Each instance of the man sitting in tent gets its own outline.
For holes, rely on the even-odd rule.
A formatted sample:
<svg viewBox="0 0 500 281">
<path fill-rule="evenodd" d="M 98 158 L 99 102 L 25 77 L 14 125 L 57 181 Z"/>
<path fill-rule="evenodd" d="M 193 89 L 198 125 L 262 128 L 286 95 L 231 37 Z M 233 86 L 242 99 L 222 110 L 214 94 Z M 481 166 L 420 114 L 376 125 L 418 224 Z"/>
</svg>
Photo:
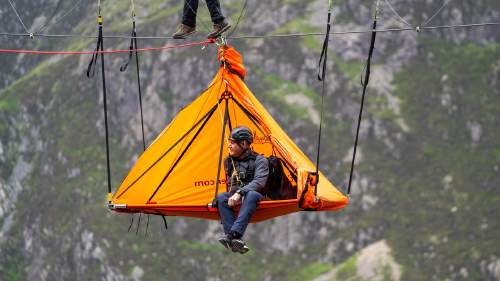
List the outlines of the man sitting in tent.
<svg viewBox="0 0 500 281">
<path fill-rule="evenodd" d="M 246 126 L 241 126 L 233 129 L 230 135 L 228 144 L 229 156 L 224 159 L 224 166 L 226 174 L 226 181 L 229 191 L 222 193 L 217 196 L 217 200 L 218 210 L 224 230 L 225 235 L 218 241 L 223 245 L 234 252 L 245 253 L 249 250 L 242 238 L 249 222 L 256 209 L 258 204 L 264 197 L 260 192 L 265 188 L 269 172 L 268 163 L 267 159 L 251 150 L 250 146 L 253 141 L 253 136 L 250 130 Z M 241 204 L 238 216 L 234 218 L 233 208 Z"/>
<path fill-rule="evenodd" d="M 183 11 L 182 22 L 179 26 L 177 30 L 173 35 L 173 39 L 184 39 L 196 31 L 196 20 L 198 5 L 199 0 L 185 0 L 184 5 Z M 208 39 L 216 38 L 226 31 L 231 27 L 227 22 L 222 14 L 220 6 L 219 0 L 206 0 L 207 7 L 208 7 L 213 24 L 213 29 L 208 35 Z"/>
</svg>

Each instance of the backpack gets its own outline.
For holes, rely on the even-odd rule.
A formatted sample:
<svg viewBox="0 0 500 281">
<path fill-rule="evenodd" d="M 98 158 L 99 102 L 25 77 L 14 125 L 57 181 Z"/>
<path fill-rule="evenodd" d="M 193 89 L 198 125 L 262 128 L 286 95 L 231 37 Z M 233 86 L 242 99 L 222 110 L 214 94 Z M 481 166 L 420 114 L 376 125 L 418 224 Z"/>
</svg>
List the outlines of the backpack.
<svg viewBox="0 0 500 281">
<path fill-rule="evenodd" d="M 281 159 L 274 156 L 269 156 L 271 157 L 267 157 L 269 170 L 268 178 L 266 184 L 265 188 L 267 192 L 267 196 L 274 200 L 282 199 L 281 196 L 283 185 L 283 179 L 285 178 L 283 168 L 281 164 Z"/>
</svg>

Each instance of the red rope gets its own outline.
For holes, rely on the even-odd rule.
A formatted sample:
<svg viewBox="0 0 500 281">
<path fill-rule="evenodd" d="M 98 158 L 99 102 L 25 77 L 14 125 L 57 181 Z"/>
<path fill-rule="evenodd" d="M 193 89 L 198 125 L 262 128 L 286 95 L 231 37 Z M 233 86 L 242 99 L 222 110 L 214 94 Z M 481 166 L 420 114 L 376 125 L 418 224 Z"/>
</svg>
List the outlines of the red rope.
<svg viewBox="0 0 500 281">
<path fill-rule="evenodd" d="M 150 51 L 156 51 L 168 49 L 181 48 L 195 46 L 206 45 L 214 43 L 215 41 L 213 38 L 208 40 L 199 42 L 194 42 L 176 45 L 165 45 L 161 47 L 155 47 L 134 49 L 130 50 L 130 49 L 109 50 L 99 51 L 44 51 L 26 50 L 4 49 L 0 49 L 0 53 L 18 53 L 40 55 L 54 55 L 58 54 L 63 55 L 76 55 L 99 54 L 126 53 L 133 51 L 141 52 Z"/>
</svg>

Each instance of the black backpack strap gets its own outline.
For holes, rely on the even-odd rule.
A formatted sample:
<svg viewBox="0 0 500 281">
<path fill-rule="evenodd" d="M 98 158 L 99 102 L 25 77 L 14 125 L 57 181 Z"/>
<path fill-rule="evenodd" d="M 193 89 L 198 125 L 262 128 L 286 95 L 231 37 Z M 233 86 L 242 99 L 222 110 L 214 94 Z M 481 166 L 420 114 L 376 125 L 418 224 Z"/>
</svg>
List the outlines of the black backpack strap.
<svg viewBox="0 0 500 281">
<path fill-rule="evenodd" d="M 247 160 L 248 164 L 247 169 L 245 172 L 245 176 L 249 176 L 253 178 L 255 174 L 256 164 L 255 164 L 257 156 L 259 156 L 260 155 L 252 151 L 247 157 Z M 234 168 L 231 162 L 231 161 L 230 157 L 227 157 L 224 161 L 224 165 L 227 175 L 231 178 L 229 179 L 233 180 L 231 176 L 233 172 Z"/>
<path fill-rule="evenodd" d="M 233 173 L 233 166 L 231 162 L 230 157 L 226 157 L 224 160 L 224 169 L 226 174 L 226 178 L 225 179 L 229 178 L 232 182 L 232 178 L 231 174 Z M 229 182 L 226 182 L 226 191 L 230 191 L 231 186 Z"/>
<path fill-rule="evenodd" d="M 248 158 L 250 159 L 248 168 L 254 175 L 255 171 L 256 165 L 255 163 L 258 155 L 257 154 L 253 154 Z"/>
<path fill-rule="evenodd" d="M 224 169 L 227 175 L 230 176 L 232 172 L 233 167 L 230 163 L 230 158 L 228 157 L 227 156 L 224 160 Z"/>
</svg>

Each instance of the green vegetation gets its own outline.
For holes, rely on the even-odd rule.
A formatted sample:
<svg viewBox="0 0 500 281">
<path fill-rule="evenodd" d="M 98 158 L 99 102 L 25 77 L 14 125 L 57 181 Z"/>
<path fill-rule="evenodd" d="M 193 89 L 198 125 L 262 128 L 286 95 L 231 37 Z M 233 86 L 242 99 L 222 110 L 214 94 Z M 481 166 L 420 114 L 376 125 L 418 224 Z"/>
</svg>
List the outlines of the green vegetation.
<svg viewBox="0 0 500 281">
<path fill-rule="evenodd" d="M 19 249 L 24 247 L 21 233 L 15 233 L 18 235 L 17 238 L 13 238 L 7 243 L 0 244 L 2 247 L 2 256 L 0 256 L 0 277 L 2 277 L 2 280 L 9 281 L 19 281 L 26 280 L 25 271 L 25 260 L 23 254 Z"/>
<path fill-rule="evenodd" d="M 338 66 L 342 72 L 346 74 L 348 78 L 350 78 L 351 82 L 355 83 L 359 83 L 362 73 L 364 65 L 362 62 L 356 61 L 345 61 L 339 58 L 339 57 L 332 53 L 331 55 L 336 66 Z"/>
<path fill-rule="evenodd" d="M 19 101 L 15 96 L 13 92 L 4 92 L 0 94 L 0 112 L 7 114 L 11 114 L 18 111 L 19 109 Z"/>
<path fill-rule="evenodd" d="M 297 84 L 281 79 L 275 75 L 267 73 L 263 73 L 262 71 L 257 71 L 254 73 L 264 85 L 265 89 L 270 89 L 264 93 L 261 92 L 259 96 L 265 103 L 279 105 L 289 114 L 291 118 L 295 118 L 303 120 L 312 120 L 312 117 L 309 110 L 308 110 L 312 104 L 313 108 L 318 108 L 319 101 L 316 93 L 310 89 L 305 88 Z M 286 100 L 286 97 L 293 94 L 303 95 L 302 96 L 311 102 L 311 105 L 307 104 L 302 104 L 295 102 L 293 103 Z"/>
<path fill-rule="evenodd" d="M 355 278 L 357 275 L 357 260 L 358 256 L 354 255 L 338 267 L 338 271 L 336 273 L 336 278 L 339 280 L 345 280 L 351 278 Z"/>
<path fill-rule="evenodd" d="M 301 18 L 296 18 L 291 21 L 287 23 L 279 28 L 273 31 L 272 34 L 278 34 L 299 33 L 313 33 L 320 32 L 321 28 L 311 25 L 309 21 L 305 19 Z M 310 36 L 301 38 L 303 46 L 307 48 L 308 50 L 316 52 L 320 52 L 322 47 L 321 40 L 319 37 L 314 37 Z"/>
<path fill-rule="evenodd" d="M 287 280 L 294 281 L 311 280 L 320 275 L 332 269 L 332 265 L 319 262 L 314 262 L 300 267 L 298 271 L 292 273 L 288 276 Z"/>
<path fill-rule="evenodd" d="M 1 244 L 0 279 L 10 281 L 27 280 L 25 269 L 33 264 L 33 257 L 27 254 L 23 231 L 34 233 L 35 249 L 51 250 L 44 253 L 41 268 L 49 270 L 47 279 L 102 280 L 101 261 L 91 252 L 98 246 L 104 253 L 103 263 L 128 276 L 136 265 L 144 269 L 146 280 L 196 280 L 206 277 L 233 280 L 310 280 L 335 268 L 337 280 L 357 280 L 357 255 L 340 249 L 327 263 L 324 258 L 332 240 L 349 241 L 356 239 L 361 231 L 376 229 L 369 239 L 383 238 L 388 241 L 397 262 L 403 265 L 403 280 L 484 280 L 481 263 L 497 255 L 499 222 L 495 216 L 499 205 L 500 133 L 498 129 L 500 106 L 498 68 L 500 64 L 500 45 L 457 45 L 420 34 L 418 55 L 407 63 L 394 78 L 394 93 L 400 101 L 401 113 L 398 117 L 390 108 L 386 97 L 368 93 L 364 125 L 368 125 L 361 143 L 362 160 L 356 171 L 370 182 L 360 193 L 378 198 L 374 208 L 366 210 L 361 207 L 362 195 L 353 195 L 352 205 L 341 213 L 303 214 L 300 226 L 293 229 L 301 239 L 315 235 L 321 226 L 330 233 L 326 238 L 308 241 L 285 253 L 271 249 L 255 238 L 274 222 L 254 227 L 260 231 L 250 238 L 251 253 L 244 256 L 230 254 L 214 241 L 202 242 L 209 223 L 201 220 L 168 218 L 170 230 L 166 233 L 160 218 L 151 216 L 148 236 L 144 235 L 147 217 L 143 215 L 139 235 L 135 235 L 135 226 L 127 233 L 130 215 L 111 213 L 105 208 L 106 176 L 100 85 L 100 80 L 86 80 L 80 70 L 87 58 L 59 57 L 36 62 L 29 72 L 0 92 L 0 134 L 4 153 L 0 159 L 2 181 L 9 179 L 18 159 L 28 162 L 33 170 L 22 183 L 12 227 L 5 235 L 7 242 Z M 312 125 L 311 110 L 319 111 L 318 84 L 285 80 L 274 67 L 279 60 L 272 61 L 273 67 L 251 60 L 247 63 L 254 80 L 247 83 L 283 127 L 310 156 L 315 152 L 317 126 Z M 325 123 L 321 160 L 329 177 L 343 187 L 349 166 L 343 160 L 352 144 L 354 117 L 347 114 L 353 103 L 353 84 L 357 84 L 363 63 L 357 60 L 343 61 L 331 52 L 330 58 L 349 80 L 341 76 L 335 82 L 335 91 L 325 99 Z M 123 78 L 116 69 L 121 60 L 109 55 L 110 79 L 110 103 L 112 186 L 116 187 L 129 169 L 132 156 L 141 152 L 141 144 L 130 137 L 129 116 L 123 101 Z M 270 60 L 278 57 L 298 67 L 306 64 L 304 52 L 320 52 L 320 42 L 316 36 L 288 42 L 286 52 L 277 48 L 259 48 Z M 164 31 L 156 27 L 180 11 L 182 4 L 177 1 L 154 0 L 141 5 L 147 15 L 140 19 L 140 26 L 151 34 Z M 128 2 L 106 2 L 105 26 L 108 32 L 127 33 L 130 29 Z M 288 18 L 273 34 L 293 32 L 321 32 L 303 15 Z M 152 65 L 157 57 L 145 59 L 144 73 L 151 74 L 158 68 L 178 67 L 194 55 L 191 50 L 173 55 L 164 66 Z M 168 108 L 176 102 L 172 95 L 183 98 L 183 93 L 173 93 L 166 87 L 154 89 Z M 95 34 L 95 18 L 91 15 L 92 24 L 82 23 L 74 28 L 75 33 Z M 182 75 L 188 79 L 169 83 L 185 83 L 209 58 L 204 57 L 198 61 L 190 61 L 195 67 Z M 85 39 L 60 47 L 75 50 L 89 48 L 95 40 Z M 280 3 L 303 8 L 305 1 L 288 0 Z M 230 8 L 233 23 L 239 13 L 241 2 Z M 378 273 L 385 279 L 390 280 L 390 268 L 383 266 Z M 408 132 L 402 130 L 396 121 L 400 118 L 411 128 Z M 115 47 L 128 42 L 108 40 L 106 47 Z M 83 232 L 93 236 L 86 246 L 82 241 Z M 289 99 L 291 94 L 302 97 L 308 104 Z M 243 42 L 234 40 L 243 50 L 254 51 Z M 468 271 L 467 278 L 456 275 L 463 267 Z M 207 9 L 201 5 L 200 14 L 208 20 Z M 368 7 L 372 2 L 362 0 L 361 5 Z M 485 1 L 494 8 L 498 1 Z M 195 86 L 207 85 L 204 79 Z M 386 141 L 393 143 L 394 147 L 389 148 Z M 341 20 L 353 20 L 350 15 Z"/>
</svg>

